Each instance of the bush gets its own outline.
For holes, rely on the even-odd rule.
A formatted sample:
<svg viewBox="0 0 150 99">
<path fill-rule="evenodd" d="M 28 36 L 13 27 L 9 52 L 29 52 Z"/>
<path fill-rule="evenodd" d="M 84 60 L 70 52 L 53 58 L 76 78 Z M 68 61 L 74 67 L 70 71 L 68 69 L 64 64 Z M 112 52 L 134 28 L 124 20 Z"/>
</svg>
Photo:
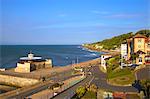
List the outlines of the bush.
<svg viewBox="0 0 150 99">
<path fill-rule="evenodd" d="M 96 94 L 96 92 L 91 91 L 87 91 L 83 97 L 80 99 L 97 99 Z"/>
<path fill-rule="evenodd" d="M 86 90 L 86 88 L 82 86 L 78 87 L 76 90 L 76 94 L 78 98 L 80 98 L 85 94 Z"/>
</svg>

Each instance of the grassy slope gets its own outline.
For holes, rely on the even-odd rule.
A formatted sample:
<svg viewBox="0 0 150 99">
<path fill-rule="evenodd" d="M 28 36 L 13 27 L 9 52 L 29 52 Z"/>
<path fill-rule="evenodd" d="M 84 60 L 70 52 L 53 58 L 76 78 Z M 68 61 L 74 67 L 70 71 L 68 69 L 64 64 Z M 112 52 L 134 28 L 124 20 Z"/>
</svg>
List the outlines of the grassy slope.
<svg viewBox="0 0 150 99">
<path fill-rule="evenodd" d="M 108 65 L 107 70 L 107 78 L 109 81 L 109 83 L 123 85 L 129 84 L 133 83 L 133 82 L 135 79 L 134 73 L 128 68 L 120 69 L 119 65 L 120 63 L 119 64 L 120 57 L 118 56 L 116 56 L 112 58 L 107 61 Z"/>
<path fill-rule="evenodd" d="M 113 37 L 109 39 L 106 39 L 102 41 L 89 44 L 87 44 L 84 46 L 90 49 L 97 50 L 95 49 L 99 50 L 101 49 L 102 50 L 113 50 L 120 47 L 121 43 L 122 43 L 127 39 L 130 37 L 131 37 L 138 33 L 141 34 L 142 34 L 148 37 L 149 35 L 150 37 L 150 30 L 141 30 L 136 33 L 134 35 L 133 32 L 128 33 Z M 96 48 L 96 45 L 101 46 L 104 48 Z"/>
</svg>

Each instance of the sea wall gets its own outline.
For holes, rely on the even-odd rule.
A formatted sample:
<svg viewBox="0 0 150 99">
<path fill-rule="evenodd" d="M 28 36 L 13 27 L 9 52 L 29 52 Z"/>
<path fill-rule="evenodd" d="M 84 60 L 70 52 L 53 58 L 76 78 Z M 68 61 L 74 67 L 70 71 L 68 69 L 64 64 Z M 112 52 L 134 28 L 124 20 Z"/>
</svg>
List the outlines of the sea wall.
<svg viewBox="0 0 150 99">
<path fill-rule="evenodd" d="M 27 78 L 17 77 L 8 75 L 4 75 L 0 74 L 0 84 L 4 84 L 12 86 L 20 87 L 24 87 L 32 85 L 39 83 L 39 80 L 35 79 Z"/>
<path fill-rule="evenodd" d="M 95 59 L 83 62 L 77 64 L 73 64 L 73 66 L 78 66 L 76 67 L 80 66 L 78 67 L 90 66 L 100 64 L 101 61 L 100 58 L 97 58 Z"/>
</svg>

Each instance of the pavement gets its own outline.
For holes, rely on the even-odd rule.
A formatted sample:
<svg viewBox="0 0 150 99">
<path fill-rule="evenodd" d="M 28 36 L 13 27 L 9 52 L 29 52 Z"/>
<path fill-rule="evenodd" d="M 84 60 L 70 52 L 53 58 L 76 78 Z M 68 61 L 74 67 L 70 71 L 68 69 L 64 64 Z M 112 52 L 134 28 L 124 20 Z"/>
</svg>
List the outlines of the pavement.
<svg viewBox="0 0 150 99">
<path fill-rule="evenodd" d="M 150 80 L 150 66 L 146 66 L 146 67 L 141 69 L 136 72 L 137 76 L 138 81 L 139 80 L 146 79 Z"/>
<path fill-rule="evenodd" d="M 100 70 L 98 66 L 93 66 L 95 67 L 92 67 L 90 71 L 91 71 L 93 76 L 94 76 L 94 80 L 91 82 L 94 84 L 99 88 L 111 91 L 127 92 L 137 92 L 137 89 L 133 88 L 135 87 L 129 86 L 114 86 L 107 83 L 107 78 L 106 80 L 107 75 L 101 71 Z"/>
</svg>

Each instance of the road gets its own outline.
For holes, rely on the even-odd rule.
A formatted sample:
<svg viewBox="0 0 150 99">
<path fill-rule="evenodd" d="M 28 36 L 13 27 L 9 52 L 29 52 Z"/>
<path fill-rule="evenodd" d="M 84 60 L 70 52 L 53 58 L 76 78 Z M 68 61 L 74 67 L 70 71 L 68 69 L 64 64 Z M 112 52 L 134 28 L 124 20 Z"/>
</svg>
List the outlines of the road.
<svg viewBox="0 0 150 99">
<path fill-rule="evenodd" d="M 101 71 L 100 70 L 98 66 L 93 66 L 92 68 L 91 66 L 90 72 L 91 70 L 92 74 L 93 75 L 87 76 L 87 78 L 82 81 L 74 86 L 63 92 L 55 97 L 53 98 L 56 99 L 62 99 L 63 96 L 64 98 L 65 99 L 67 98 L 65 97 L 70 97 L 70 95 L 73 95 L 75 91 L 78 86 L 83 85 L 88 82 L 94 77 L 94 78 L 91 83 L 92 83 L 96 85 L 100 88 L 109 90 L 114 91 L 131 92 L 137 92 L 137 91 L 134 87 L 130 86 L 125 87 L 119 86 L 115 86 L 107 84 L 106 75 L 106 74 Z M 53 85 L 54 83 L 49 82 L 51 81 L 47 81 L 45 82 L 40 84 L 34 87 L 33 86 L 30 88 L 24 88 L 26 89 L 22 91 L 18 90 L 17 93 L 15 90 L 14 93 L 10 93 L 10 95 L 7 93 L 3 95 L 5 96 L 1 97 L 0 95 L 0 98 L 6 97 L 11 98 L 17 98 L 19 99 L 24 97 L 29 96 L 33 94 L 43 90 L 47 88 L 49 86 Z M 70 70 L 67 72 L 62 72 L 57 75 L 56 73 L 55 77 L 50 78 L 53 79 L 55 82 L 59 82 L 70 78 L 71 77 L 73 76 L 71 75 L 70 74 L 72 70 L 70 72 Z"/>
<path fill-rule="evenodd" d="M 133 88 L 135 87 L 129 86 L 124 86 L 126 87 L 122 86 L 117 86 L 109 85 L 107 82 L 106 78 L 106 74 L 101 71 L 100 70 L 98 66 L 94 66 L 90 68 L 90 72 L 93 74 L 89 76 L 88 74 L 87 78 L 79 83 L 63 92 L 53 98 L 56 99 L 69 99 L 75 92 L 75 91 L 79 86 L 84 85 L 86 84 L 84 83 L 88 83 L 91 79 L 91 84 L 95 84 L 98 88 L 105 89 L 111 91 L 127 92 L 138 92 L 137 89 Z M 93 78 L 95 79 L 92 79 Z"/>
<path fill-rule="evenodd" d="M 93 77 L 94 75 L 94 80 L 91 82 L 94 84 L 99 88 L 105 89 L 113 91 L 129 92 L 137 92 L 137 91 L 134 87 L 130 86 L 117 86 L 109 85 L 107 82 L 106 78 L 106 74 L 101 71 L 100 70 L 98 66 L 94 66 L 91 70 Z"/>
<path fill-rule="evenodd" d="M 33 94 L 45 89 L 46 88 L 49 86 L 53 85 L 54 84 L 50 82 L 52 81 L 48 81 L 43 83 L 42 83 L 32 86 L 31 86 L 24 88 L 20 88 L 16 90 L 5 93 L 0 95 L 0 99 L 10 99 L 14 98 L 17 99 L 21 99 L 31 94 Z"/>
<path fill-rule="evenodd" d="M 71 75 L 72 70 L 69 70 L 66 72 L 67 71 L 55 74 L 55 76 L 54 76 L 49 79 L 46 79 L 48 80 L 44 82 L 33 86 L 25 87 L 27 88 L 22 88 L 12 91 L 5 93 L 0 95 L 0 99 L 7 98 L 16 98 L 18 99 L 26 97 L 36 93 L 43 90 L 48 88 L 48 87 L 53 85 L 54 83 L 63 81 L 64 80 L 68 79 L 75 76 L 76 75 Z M 54 82 L 50 81 L 53 80 L 54 80 Z"/>
<path fill-rule="evenodd" d="M 86 78 L 82 81 L 68 89 L 59 94 L 52 99 L 70 99 L 70 97 L 71 97 L 75 94 L 75 90 L 80 86 L 84 86 L 86 83 L 90 83 L 89 82 L 92 78 L 92 76 L 87 76 L 87 78 Z"/>
<path fill-rule="evenodd" d="M 146 66 L 145 68 L 141 69 L 140 70 L 136 72 L 137 76 L 137 79 L 140 80 L 145 79 L 149 79 L 150 81 L 150 66 Z"/>
</svg>

